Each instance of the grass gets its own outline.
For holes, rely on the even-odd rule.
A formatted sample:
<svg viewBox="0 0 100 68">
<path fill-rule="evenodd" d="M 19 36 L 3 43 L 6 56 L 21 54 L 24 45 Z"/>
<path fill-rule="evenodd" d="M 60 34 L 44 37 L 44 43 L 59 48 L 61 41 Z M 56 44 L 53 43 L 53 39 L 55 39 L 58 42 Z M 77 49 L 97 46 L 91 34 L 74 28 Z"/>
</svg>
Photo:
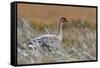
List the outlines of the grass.
<svg viewBox="0 0 100 68">
<path fill-rule="evenodd" d="M 89 22 L 86 20 L 87 21 L 76 20 L 78 21 L 74 21 L 74 26 L 78 28 L 88 28 L 92 30 L 95 30 L 96 28 L 96 24 L 94 23 Z"/>
<path fill-rule="evenodd" d="M 63 31 L 63 40 L 61 45 L 62 49 L 57 51 L 54 52 L 56 53 L 52 53 L 43 51 L 41 53 L 41 51 L 37 49 L 38 50 L 33 49 L 32 46 L 27 46 L 27 45 L 22 43 L 22 41 L 29 39 L 34 38 L 40 35 L 48 33 L 55 33 L 57 25 L 56 27 L 56 23 L 57 24 L 55 21 L 45 22 L 44 23 L 40 21 L 41 22 L 32 21 L 32 23 L 26 22 L 28 23 L 23 23 L 23 21 L 19 20 L 18 23 L 18 33 L 17 31 L 18 39 L 17 51 L 18 56 L 17 57 L 17 63 L 20 64 L 27 64 L 44 63 L 61 62 L 77 61 L 94 60 L 96 60 L 96 23 L 91 23 L 93 24 L 89 23 L 91 22 L 78 20 L 76 21 L 72 21 L 72 23 L 65 25 L 64 24 Z"/>
</svg>

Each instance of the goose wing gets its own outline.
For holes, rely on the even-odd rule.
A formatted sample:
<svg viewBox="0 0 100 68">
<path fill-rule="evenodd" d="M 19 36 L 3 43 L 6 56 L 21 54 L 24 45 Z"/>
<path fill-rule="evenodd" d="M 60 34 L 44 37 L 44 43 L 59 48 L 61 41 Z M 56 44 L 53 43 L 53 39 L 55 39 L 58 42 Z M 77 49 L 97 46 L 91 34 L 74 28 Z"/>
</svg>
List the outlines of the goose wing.
<svg viewBox="0 0 100 68">
<path fill-rule="evenodd" d="M 39 38 L 36 40 L 38 41 L 41 48 L 45 50 L 51 51 L 57 49 L 59 49 L 61 45 L 60 40 L 54 36 L 47 36 Z"/>
</svg>

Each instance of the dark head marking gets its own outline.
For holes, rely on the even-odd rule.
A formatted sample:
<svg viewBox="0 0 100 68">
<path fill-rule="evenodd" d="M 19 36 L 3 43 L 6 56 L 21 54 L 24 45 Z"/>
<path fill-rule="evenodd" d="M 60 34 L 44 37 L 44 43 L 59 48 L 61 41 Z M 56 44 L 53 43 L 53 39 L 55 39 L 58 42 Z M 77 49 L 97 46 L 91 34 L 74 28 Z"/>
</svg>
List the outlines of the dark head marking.
<svg viewBox="0 0 100 68">
<path fill-rule="evenodd" d="M 60 20 L 62 22 L 69 22 L 67 18 L 63 17 L 61 17 Z"/>
</svg>

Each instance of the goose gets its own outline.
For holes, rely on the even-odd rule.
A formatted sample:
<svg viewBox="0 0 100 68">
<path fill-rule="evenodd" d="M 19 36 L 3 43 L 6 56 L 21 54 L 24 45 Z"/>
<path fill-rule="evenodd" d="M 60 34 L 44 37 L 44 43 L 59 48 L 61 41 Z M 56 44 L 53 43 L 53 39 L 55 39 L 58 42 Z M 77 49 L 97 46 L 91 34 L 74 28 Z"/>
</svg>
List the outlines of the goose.
<svg viewBox="0 0 100 68">
<path fill-rule="evenodd" d="M 31 45 L 35 47 L 36 50 L 36 48 L 40 48 L 40 50 L 43 50 L 51 52 L 53 49 L 57 50 L 55 49 L 62 47 L 57 45 L 61 44 L 63 35 L 62 28 L 63 24 L 69 22 L 69 20 L 68 19 L 64 17 L 60 17 L 58 20 L 57 27 L 57 32 L 54 34 L 47 34 L 41 35 L 37 37 L 30 40 L 24 42 L 28 45 Z"/>
</svg>

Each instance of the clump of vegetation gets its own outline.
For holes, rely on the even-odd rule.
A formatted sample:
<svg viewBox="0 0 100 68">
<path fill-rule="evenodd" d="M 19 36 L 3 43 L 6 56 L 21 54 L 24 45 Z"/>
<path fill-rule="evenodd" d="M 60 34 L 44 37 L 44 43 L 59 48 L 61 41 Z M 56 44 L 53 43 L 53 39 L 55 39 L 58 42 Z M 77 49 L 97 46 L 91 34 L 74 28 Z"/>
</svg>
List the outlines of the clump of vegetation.
<svg viewBox="0 0 100 68">
<path fill-rule="evenodd" d="M 72 21 L 75 23 L 73 23 L 75 27 L 80 28 L 89 28 L 91 30 L 95 30 L 96 28 L 96 24 L 88 22 L 87 20 L 85 21 L 78 20 L 76 21 Z"/>
</svg>

